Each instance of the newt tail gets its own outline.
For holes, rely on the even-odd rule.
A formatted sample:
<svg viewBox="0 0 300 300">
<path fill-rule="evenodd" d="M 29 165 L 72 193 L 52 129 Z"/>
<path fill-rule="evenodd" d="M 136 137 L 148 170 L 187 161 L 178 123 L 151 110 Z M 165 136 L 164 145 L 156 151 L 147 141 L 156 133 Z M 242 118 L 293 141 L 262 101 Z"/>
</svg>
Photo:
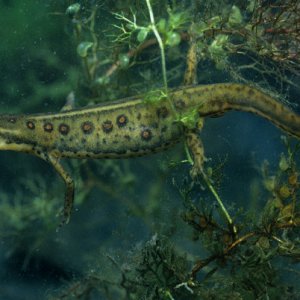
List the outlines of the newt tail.
<svg viewBox="0 0 300 300">
<path fill-rule="evenodd" d="M 300 138 L 300 116 L 278 101 L 258 89 L 246 85 L 229 83 L 227 84 L 216 84 L 192 87 L 185 90 L 183 89 L 176 94 L 173 101 L 179 101 L 180 97 L 188 99 L 188 107 L 196 107 L 200 117 L 217 116 L 231 110 L 250 112 L 258 115 L 268 120 L 287 133 L 297 138 Z"/>
<path fill-rule="evenodd" d="M 209 116 L 219 115 L 231 110 L 236 110 L 250 112 L 265 118 L 292 136 L 300 139 L 300 116 L 278 101 L 258 89 L 245 85 L 228 83 L 185 87 L 169 91 L 169 101 L 162 101 L 155 105 L 147 102 L 141 97 L 133 97 L 109 103 L 77 109 L 65 110 L 60 113 L 20 115 L 0 115 L 0 150 L 9 150 L 25 152 L 35 155 L 49 162 L 63 179 L 66 185 L 64 212 L 65 223 L 69 218 L 73 204 L 74 186 L 72 178 L 64 169 L 59 160 L 63 157 L 70 158 L 113 158 L 134 157 L 154 153 L 168 148 L 184 138 L 183 126 L 178 120 L 178 116 L 191 113 L 197 110 L 199 118 Z M 200 166 L 203 161 L 201 143 L 196 141 L 199 137 L 190 134 L 189 139 L 194 158 Z M 195 121 L 195 131 L 197 126 Z"/>
</svg>

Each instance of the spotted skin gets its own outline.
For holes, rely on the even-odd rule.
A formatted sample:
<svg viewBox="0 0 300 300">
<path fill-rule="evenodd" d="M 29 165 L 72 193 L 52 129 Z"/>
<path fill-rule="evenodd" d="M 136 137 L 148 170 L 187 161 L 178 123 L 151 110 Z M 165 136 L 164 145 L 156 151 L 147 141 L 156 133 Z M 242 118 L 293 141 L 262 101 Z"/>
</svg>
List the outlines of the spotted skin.
<svg viewBox="0 0 300 300">
<path fill-rule="evenodd" d="M 0 150 L 8 150 L 19 151 L 33 154 L 49 162 L 63 179 L 66 185 L 64 212 L 64 222 L 68 220 L 72 209 L 74 193 L 74 184 L 72 179 L 59 162 L 59 158 L 111 158 L 134 157 L 158 152 L 170 147 L 185 137 L 183 129 L 178 122 L 178 115 L 198 111 L 199 121 L 202 117 L 219 115 L 231 110 L 239 110 L 253 113 L 265 118 L 292 136 L 300 138 L 300 116 L 295 113 L 281 103 L 262 92 L 249 86 L 238 84 L 213 84 L 215 85 L 192 86 L 170 91 L 169 97 L 177 112 L 177 116 L 175 116 L 170 105 L 170 101 L 163 101 L 157 105 L 152 105 L 137 97 L 130 98 L 114 102 L 81 109 L 74 109 L 52 114 L 18 115 L 0 115 Z M 197 139 L 195 131 L 188 131 L 186 139 L 193 153 L 195 162 L 195 170 L 201 170 L 204 158 L 202 145 Z"/>
<path fill-rule="evenodd" d="M 102 126 L 102 130 L 106 133 L 110 133 L 113 129 L 113 126 L 112 121 L 108 120 L 104 121 L 106 122 L 103 122 Z"/>
<path fill-rule="evenodd" d="M 27 128 L 31 130 L 34 130 L 35 128 L 35 123 L 31 121 L 27 121 L 26 124 Z"/>
<path fill-rule="evenodd" d="M 123 115 L 119 115 L 117 118 L 116 122 L 119 128 L 126 126 L 127 122 L 128 124 L 128 119 L 126 115 L 122 114 Z"/>
<path fill-rule="evenodd" d="M 51 133 L 53 131 L 53 127 L 52 123 L 48 123 L 50 122 L 44 124 L 44 131 L 47 132 Z"/>
<path fill-rule="evenodd" d="M 90 134 L 92 133 L 94 129 L 94 125 L 93 123 L 89 121 L 84 121 L 86 122 L 83 122 L 81 127 L 84 134 Z"/>
<path fill-rule="evenodd" d="M 141 132 L 141 139 L 145 141 L 150 141 L 152 137 L 152 131 L 149 129 L 142 129 Z"/>
<path fill-rule="evenodd" d="M 70 126 L 68 124 L 62 123 L 60 125 L 59 123 L 58 129 L 61 135 L 66 135 L 68 134 L 70 130 Z"/>
</svg>

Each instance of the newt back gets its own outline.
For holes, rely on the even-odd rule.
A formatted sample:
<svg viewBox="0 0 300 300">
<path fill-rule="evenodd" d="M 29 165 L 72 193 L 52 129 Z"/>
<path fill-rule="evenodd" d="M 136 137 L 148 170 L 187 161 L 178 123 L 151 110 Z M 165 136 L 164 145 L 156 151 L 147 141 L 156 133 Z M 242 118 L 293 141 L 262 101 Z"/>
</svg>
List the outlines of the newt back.
<svg viewBox="0 0 300 300">
<path fill-rule="evenodd" d="M 180 125 L 172 113 L 169 102 L 163 101 L 157 105 L 150 104 L 139 98 L 129 98 L 120 101 L 52 114 L 21 115 L 17 116 L 13 115 L 0 117 L 0 150 L 11 150 L 29 152 L 35 154 L 43 152 L 51 153 L 58 157 L 70 157 L 81 158 L 85 157 L 98 158 L 113 158 L 139 156 L 163 150 L 178 142 L 183 135 Z M 237 84 L 214 84 L 209 85 L 184 87 L 170 92 L 170 97 L 179 116 L 197 110 L 200 117 L 217 115 L 230 110 L 237 110 L 251 112 L 264 117 L 291 135 L 300 138 L 300 117 L 281 103 L 262 92 L 249 86 Z"/>
</svg>

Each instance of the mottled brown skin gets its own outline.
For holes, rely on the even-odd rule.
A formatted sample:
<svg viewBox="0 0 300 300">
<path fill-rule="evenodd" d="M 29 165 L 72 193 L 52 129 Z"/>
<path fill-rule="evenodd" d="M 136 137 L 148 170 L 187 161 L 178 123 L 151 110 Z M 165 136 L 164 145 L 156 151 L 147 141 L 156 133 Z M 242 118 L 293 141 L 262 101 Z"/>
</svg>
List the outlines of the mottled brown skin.
<svg viewBox="0 0 300 300">
<path fill-rule="evenodd" d="M 0 150 L 7 150 L 20 151 L 33 154 L 51 163 L 64 180 L 67 187 L 64 210 L 65 222 L 69 218 L 73 202 L 74 186 L 71 176 L 62 168 L 58 159 L 62 157 L 75 158 L 116 158 L 140 156 L 164 150 L 181 140 L 184 136 L 184 131 L 178 120 L 178 116 L 197 110 L 200 117 L 219 115 L 230 110 L 237 110 L 255 113 L 267 119 L 291 135 L 300 138 L 300 116 L 279 102 L 262 92 L 249 86 L 238 84 L 215 84 L 209 85 L 184 87 L 170 92 L 169 97 L 176 110 L 176 116 L 170 105 L 170 101 L 163 101 L 158 104 L 148 104 L 141 98 L 130 98 L 114 102 L 81 109 L 76 109 L 53 114 L 17 115 L 0 115 Z M 188 135 L 187 139 L 199 169 L 203 161 L 203 151 L 201 143 Z"/>
</svg>

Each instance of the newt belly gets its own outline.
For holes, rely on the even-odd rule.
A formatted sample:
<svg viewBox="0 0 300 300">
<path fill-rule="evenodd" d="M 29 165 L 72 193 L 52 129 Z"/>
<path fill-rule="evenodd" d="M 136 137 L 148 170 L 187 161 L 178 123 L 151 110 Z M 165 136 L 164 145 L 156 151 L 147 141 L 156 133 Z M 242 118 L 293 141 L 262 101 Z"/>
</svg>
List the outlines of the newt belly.
<svg viewBox="0 0 300 300">
<path fill-rule="evenodd" d="M 73 200 L 74 187 L 72 179 L 59 163 L 59 158 L 63 157 L 76 158 L 116 158 L 140 156 L 164 150 L 181 140 L 184 136 L 183 126 L 178 122 L 178 116 L 191 113 L 196 110 L 200 117 L 216 115 L 223 113 L 229 110 L 237 110 L 251 112 L 264 117 L 291 135 L 300 138 L 300 116 L 276 100 L 264 93 L 252 87 L 238 84 L 212 84 L 214 85 L 192 86 L 171 91 L 169 95 L 169 101 L 162 101 L 157 104 L 149 104 L 141 98 L 136 97 L 105 104 L 51 114 L 13 115 L 0 115 L 0 150 L 7 150 L 20 151 L 33 154 L 50 162 L 65 181 L 67 187 L 65 205 L 65 216 L 68 220 Z"/>
</svg>

